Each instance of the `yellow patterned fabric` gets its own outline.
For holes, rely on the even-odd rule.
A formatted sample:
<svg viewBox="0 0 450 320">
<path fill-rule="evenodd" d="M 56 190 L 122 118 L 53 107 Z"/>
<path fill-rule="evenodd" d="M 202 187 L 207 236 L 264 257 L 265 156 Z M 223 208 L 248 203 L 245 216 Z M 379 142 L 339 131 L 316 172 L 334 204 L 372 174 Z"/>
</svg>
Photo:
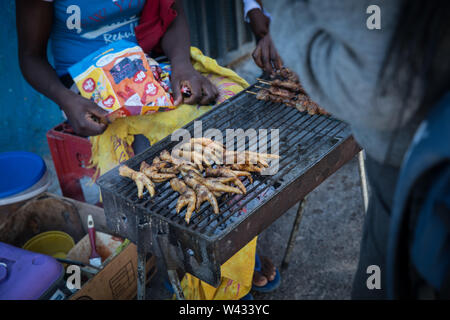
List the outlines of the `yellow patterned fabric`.
<svg viewBox="0 0 450 320">
<path fill-rule="evenodd" d="M 171 111 L 154 113 L 149 115 L 120 118 L 111 123 L 103 134 L 91 138 L 92 148 L 91 164 L 97 168 L 97 175 L 102 174 L 115 167 L 133 156 L 133 151 L 131 147 L 135 135 L 142 134 L 153 144 L 159 141 L 198 117 L 211 110 L 214 106 L 196 106 L 183 104 L 176 109 Z M 256 238 L 221 266 L 222 281 L 219 287 L 215 288 L 201 281 L 190 274 L 186 274 L 181 283 L 186 299 L 195 300 L 193 299 L 210 300 L 216 299 L 225 300 L 239 299 L 250 291 L 253 276 L 256 250 Z M 203 55 L 199 49 L 191 47 L 191 61 L 195 69 L 210 80 L 219 90 L 219 96 L 217 102 L 219 104 L 246 88 L 250 85 L 232 70 L 219 66 L 215 60 Z"/>
<path fill-rule="evenodd" d="M 257 238 L 256 237 L 221 266 L 221 282 L 218 288 L 212 286 L 187 273 L 181 281 L 181 286 L 186 300 L 239 300 L 249 292 L 252 286 L 252 282 L 254 270 Z"/>
</svg>

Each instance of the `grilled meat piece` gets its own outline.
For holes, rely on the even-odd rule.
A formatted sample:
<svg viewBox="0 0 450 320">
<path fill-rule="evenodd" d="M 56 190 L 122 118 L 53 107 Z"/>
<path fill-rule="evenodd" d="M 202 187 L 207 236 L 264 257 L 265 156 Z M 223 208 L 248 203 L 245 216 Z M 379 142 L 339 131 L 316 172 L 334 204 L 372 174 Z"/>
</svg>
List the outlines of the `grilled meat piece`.
<svg viewBox="0 0 450 320">
<path fill-rule="evenodd" d="M 225 184 L 228 183 L 232 182 L 243 194 L 246 194 L 247 191 L 244 185 L 241 180 L 237 177 L 217 177 L 213 178 L 207 178 L 207 180 L 212 182 L 213 183 L 217 183 L 217 182 Z M 220 191 L 216 191 L 214 192 L 218 192 Z"/>
<path fill-rule="evenodd" d="M 257 93 L 256 97 L 258 100 L 269 101 L 276 103 L 283 103 L 289 105 L 291 105 L 292 101 L 292 99 L 272 94 L 267 90 L 266 89 L 262 89 Z"/>
<path fill-rule="evenodd" d="M 197 165 L 186 159 L 179 157 L 172 157 L 172 155 L 169 151 L 165 150 L 164 150 L 160 153 L 159 158 L 162 160 L 170 163 L 174 165 L 175 166 L 186 164 L 196 167 L 197 167 Z M 198 158 L 198 155 L 195 157 Z M 203 170 L 203 166 L 202 169 L 200 170 Z"/>
<path fill-rule="evenodd" d="M 195 179 L 195 178 L 188 174 L 188 175 L 184 176 L 183 178 L 187 185 L 193 189 L 195 191 L 196 195 L 196 206 L 197 212 L 203 202 L 208 201 L 211 205 L 213 207 L 214 213 L 218 214 L 219 213 L 219 209 L 218 205 L 217 200 L 212 192 L 204 185 Z"/>
<path fill-rule="evenodd" d="M 194 153 L 197 157 L 201 156 L 202 163 L 205 163 L 208 167 L 215 163 L 220 164 L 223 156 L 223 153 L 225 149 L 223 145 L 210 139 L 206 138 L 193 138 L 187 143 L 181 145 L 180 150 L 187 150 Z"/>
<path fill-rule="evenodd" d="M 272 94 L 271 91 L 265 89 L 261 89 L 256 96 L 257 99 L 267 101 L 271 101 L 277 103 L 282 103 L 289 106 L 294 107 L 301 112 L 307 111 L 310 115 L 321 114 L 328 115 L 329 113 L 327 111 L 320 107 L 306 95 L 302 93 L 297 94 L 294 98 L 287 98 L 277 95 Z"/>
<path fill-rule="evenodd" d="M 265 89 L 262 89 L 258 91 L 256 95 L 256 99 L 266 101 L 271 101 L 271 95 L 269 91 Z"/>
<path fill-rule="evenodd" d="M 182 161 L 194 163 L 202 172 L 203 168 L 202 163 L 204 162 L 202 154 L 196 151 L 191 151 L 180 149 L 175 149 L 177 150 L 173 150 L 174 155 L 177 159 L 181 159 Z"/>
<path fill-rule="evenodd" d="M 178 174 L 179 172 L 178 167 L 177 165 L 173 166 L 172 165 L 170 162 L 162 160 L 158 157 L 155 157 L 152 162 L 152 163 L 151 167 L 157 172 L 161 173 L 174 174 Z M 142 168 L 142 163 L 141 166 Z"/>
<path fill-rule="evenodd" d="M 192 171 L 191 171 L 185 176 L 191 178 L 192 178 L 198 182 L 206 186 L 209 190 L 213 191 L 224 192 L 230 193 L 243 194 L 242 191 L 237 188 L 229 186 L 219 181 L 209 178 L 204 178 L 203 176 L 196 173 Z"/>
<path fill-rule="evenodd" d="M 301 84 L 297 82 L 294 82 L 290 80 L 285 81 L 277 79 L 276 79 L 271 82 L 271 86 L 277 87 L 289 90 L 290 91 L 295 93 L 299 93 L 306 94 L 306 92 Z"/>
<path fill-rule="evenodd" d="M 289 69 L 285 67 L 284 67 L 279 70 L 277 70 L 276 74 L 279 78 L 280 77 L 285 80 L 289 80 L 293 82 L 299 82 L 299 78 L 297 74 Z"/>
<path fill-rule="evenodd" d="M 197 174 L 201 174 L 201 173 L 197 168 L 192 165 L 186 163 L 178 166 L 178 168 L 182 175 L 186 175 L 189 171 L 193 171 L 197 173 Z"/>
<path fill-rule="evenodd" d="M 298 95 L 297 98 L 295 106 L 298 110 L 302 112 L 306 111 L 311 115 L 316 115 L 318 114 L 322 115 L 326 115 L 330 114 L 307 96 L 303 95 Z"/>
<path fill-rule="evenodd" d="M 160 169 L 161 165 L 165 166 L 167 164 L 159 161 L 155 163 L 155 160 L 151 166 L 144 161 L 141 164 L 140 168 L 140 172 L 144 173 L 145 175 L 155 182 L 163 182 L 176 177 L 176 174 L 172 173 L 162 173 L 158 172 Z"/>
<path fill-rule="evenodd" d="M 255 172 L 260 173 L 262 172 L 263 168 L 257 166 L 252 164 L 232 164 L 230 167 L 231 169 L 240 171 Z"/>
<path fill-rule="evenodd" d="M 217 200 L 213 193 L 205 186 L 201 184 L 199 184 L 195 187 L 195 191 L 197 195 L 197 199 L 196 208 L 197 212 L 198 212 L 203 202 L 208 201 L 211 205 L 213 208 L 214 213 L 216 214 L 220 213 Z"/>
<path fill-rule="evenodd" d="M 207 147 L 212 149 L 218 152 L 222 151 L 225 149 L 224 145 L 218 142 L 208 138 L 202 137 L 200 138 L 192 138 L 191 140 L 191 144 L 199 144 L 203 146 L 203 147 Z"/>
<path fill-rule="evenodd" d="M 277 87 L 272 86 L 267 89 L 271 95 L 278 96 L 285 99 L 292 99 L 295 97 L 295 93 L 285 89 L 278 87 Z"/>
<path fill-rule="evenodd" d="M 230 168 L 224 167 L 220 167 L 216 168 L 207 168 L 206 171 L 206 176 L 209 177 L 237 177 L 244 176 L 248 178 L 251 182 L 251 175 L 249 172 L 232 170 Z"/>
<path fill-rule="evenodd" d="M 185 217 L 185 221 L 189 224 L 190 219 L 194 210 L 196 209 L 196 205 L 197 197 L 195 192 L 191 188 L 187 187 L 185 183 L 181 180 L 177 178 L 170 179 L 170 184 L 173 190 L 179 193 L 180 195 L 177 202 L 176 209 L 177 215 L 186 205 L 187 207 Z"/>
<path fill-rule="evenodd" d="M 152 198 L 154 196 L 155 192 L 155 187 L 153 183 L 144 173 L 135 171 L 125 165 L 123 165 L 119 167 L 119 175 L 132 179 L 135 182 L 138 189 L 138 199 L 142 199 L 143 195 L 143 191 L 144 187 L 148 190 Z"/>
<path fill-rule="evenodd" d="M 225 153 L 224 162 L 228 164 L 240 163 L 249 164 L 256 164 L 261 165 L 264 167 L 269 167 L 269 163 L 268 165 L 267 160 L 268 159 L 264 154 L 260 154 L 256 152 L 246 151 L 242 152 L 230 151 L 226 151 Z"/>
</svg>

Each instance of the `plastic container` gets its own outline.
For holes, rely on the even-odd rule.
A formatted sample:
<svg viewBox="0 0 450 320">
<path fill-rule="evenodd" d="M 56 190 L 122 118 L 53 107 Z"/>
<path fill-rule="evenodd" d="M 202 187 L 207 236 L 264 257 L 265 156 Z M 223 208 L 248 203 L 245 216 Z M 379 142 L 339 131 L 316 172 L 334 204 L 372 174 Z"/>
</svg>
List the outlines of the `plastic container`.
<svg viewBox="0 0 450 320">
<path fill-rule="evenodd" d="M 55 258 L 66 258 L 67 254 L 75 245 L 73 238 L 65 232 L 57 231 L 49 231 L 38 234 L 29 240 L 24 244 L 23 249 L 51 256 Z"/>
<path fill-rule="evenodd" d="M 54 293 L 63 282 L 64 274 L 64 267 L 53 258 L 49 256 L 24 250 L 4 243 L 0 242 L 0 300 L 26 300 L 47 299 L 51 298 Z"/>
<path fill-rule="evenodd" d="M 88 138 L 79 136 L 75 134 L 71 126 L 67 123 L 61 123 L 47 132 L 47 139 L 55 169 L 63 196 L 84 202 L 86 201 L 80 181 L 86 177 L 92 177 L 95 173 L 95 169 L 88 167 L 91 156 L 91 144 Z"/>
<path fill-rule="evenodd" d="M 10 152 L 0 153 L 0 176 L 3 179 L 0 179 L 0 206 L 3 206 L 27 200 L 47 190 L 50 184 L 50 181 L 47 169 L 45 163 L 41 157 L 29 152 L 17 151 L 19 152 Z"/>
</svg>

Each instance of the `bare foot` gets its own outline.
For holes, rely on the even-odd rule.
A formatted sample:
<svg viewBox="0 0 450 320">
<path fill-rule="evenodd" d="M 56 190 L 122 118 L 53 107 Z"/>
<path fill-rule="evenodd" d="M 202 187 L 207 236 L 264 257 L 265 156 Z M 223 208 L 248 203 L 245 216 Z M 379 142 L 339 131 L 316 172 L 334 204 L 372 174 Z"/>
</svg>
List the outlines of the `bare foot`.
<svg viewBox="0 0 450 320">
<path fill-rule="evenodd" d="M 262 286 L 266 285 L 268 281 L 272 281 L 275 279 L 276 273 L 276 268 L 270 259 L 264 256 L 260 256 L 261 266 L 261 271 L 255 271 L 254 273 L 253 280 L 253 284 L 256 286 Z"/>
</svg>

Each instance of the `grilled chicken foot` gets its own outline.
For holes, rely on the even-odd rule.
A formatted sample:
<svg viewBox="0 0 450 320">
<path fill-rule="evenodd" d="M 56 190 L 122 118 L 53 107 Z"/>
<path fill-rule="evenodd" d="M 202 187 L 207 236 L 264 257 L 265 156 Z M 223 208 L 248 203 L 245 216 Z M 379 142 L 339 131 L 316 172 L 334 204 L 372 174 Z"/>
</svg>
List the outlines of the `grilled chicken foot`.
<svg viewBox="0 0 450 320">
<path fill-rule="evenodd" d="M 159 173 L 158 167 L 160 167 L 158 165 L 154 164 L 151 166 L 144 161 L 141 164 L 140 168 L 140 172 L 144 173 L 145 175 L 155 182 L 163 182 L 176 177 L 176 174 L 172 173 Z M 163 165 L 165 163 L 159 162 Z"/>
<path fill-rule="evenodd" d="M 232 168 L 230 169 L 241 171 L 254 172 L 261 173 L 263 169 L 263 168 L 256 166 L 252 164 L 234 164 L 230 166 Z"/>
<path fill-rule="evenodd" d="M 183 178 L 187 185 L 192 188 L 195 192 L 197 197 L 196 203 L 196 207 L 197 211 L 199 210 L 202 203 L 206 201 L 210 203 L 213 208 L 214 213 L 218 214 L 219 213 L 219 209 L 217 200 L 212 192 L 204 185 L 199 182 L 191 176 L 188 174 Z"/>
<path fill-rule="evenodd" d="M 132 169 L 125 165 L 123 165 L 119 167 L 119 175 L 132 179 L 135 182 L 138 189 L 138 197 L 140 200 L 143 196 L 143 193 L 144 187 L 148 190 L 152 198 L 154 196 L 155 192 L 155 187 L 153 183 L 144 173 L 132 170 Z"/>
<path fill-rule="evenodd" d="M 196 208 L 196 203 L 197 199 L 196 194 L 191 188 L 187 187 L 185 183 L 181 180 L 177 178 L 170 179 L 170 184 L 173 190 L 179 193 L 180 195 L 177 202 L 176 209 L 177 215 L 186 205 L 187 207 L 185 216 L 185 220 L 189 225 L 189 222 L 193 212 Z"/>
<path fill-rule="evenodd" d="M 175 157 L 175 161 L 188 162 L 194 163 L 201 171 L 203 171 L 203 167 L 202 163 L 205 162 L 202 160 L 204 160 L 201 153 L 194 151 L 189 151 L 181 149 L 177 149 L 173 151 Z"/>
<path fill-rule="evenodd" d="M 217 168 L 207 168 L 206 171 L 206 176 L 209 177 L 239 177 L 244 176 L 248 178 L 251 183 L 253 183 L 252 177 L 250 172 L 245 171 L 241 171 L 233 170 L 229 168 L 225 167 L 219 167 Z"/>
<path fill-rule="evenodd" d="M 196 167 L 196 165 L 190 161 L 185 160 L 187 159 L 176 158 L 172 157 L 171 153 L 169 151 L 165 150 L 164 150 L 160 153 L 159 158 L 162 160 L 170 163 L 175 166 L 186 164 Z"/>
<path fill-rule="evenodd" d="M 202 144 L 200 139 L 206 139 L 205 141 L 209 140 L 205 138 L 195 138 L 196 140 L 193 139 L 189 142 L 181 145 L 180 150 L 184 151 L 187 155 L 190 153 L 200 159 L 202 163 L 209 167 L 214 163 L 220 164 L 222 157 L 224 148 L 219 145 L 215 145 L 211 139 L 209 144 L 206 143 Z M 183 152 L 183 157 L 186 158 L 186 157 Z"/>
<path fill-rule="evenodd" d="M 254 183 L 252 178 L 251 173 L 244 171 L 234 171 L 228 168 L 224 167 L 220 167 L 218 168 L 207 168 L 206 171 L 206 176 L 209 177 L 233 177 L 235 178 L 234 183 L 244 194 L 246 193 L 246 189 L 244 185 L 240 179 L 239 178 L 240 176 L 244 176 L 248 178 L 250 182 L 250 183 Z"/>
<path fill-rule="evenodd" d="M 213 150 L 214 153 L 218 154 L 222 153 L 225 149 L 224 145 L 218 142 L 208 138 L 200 137 L 202 138 L 192 138 L 190 142 L 192 146 L 193 145 L 200 145 L 208 149 Z"/>
<path fill-rule="evenodd" d="M 199 175 L 192 171 L 191 171 L 185 176 L 191 178 L 192 178 L 198 182 L 206 186 L 209 190 L 213 191 L 224 192 L 230 193 L 243 194 L 243 193 L 240 189 L 233 187 L 227 185 L 219 181 L 215 180 L 211 180 L 211 178 L 204 178 L 203 176 Z"/>
<path fill-rule="evenodd" d="M 201 173 L 197 168 L 192 165 L 186 164 L 182 164 L 178 166 L 180 167 L 178 168 L 182 175 L 185 176 L 189 171 L 193 171 L 198 174 L 201 175 Z"/>
</svg>

